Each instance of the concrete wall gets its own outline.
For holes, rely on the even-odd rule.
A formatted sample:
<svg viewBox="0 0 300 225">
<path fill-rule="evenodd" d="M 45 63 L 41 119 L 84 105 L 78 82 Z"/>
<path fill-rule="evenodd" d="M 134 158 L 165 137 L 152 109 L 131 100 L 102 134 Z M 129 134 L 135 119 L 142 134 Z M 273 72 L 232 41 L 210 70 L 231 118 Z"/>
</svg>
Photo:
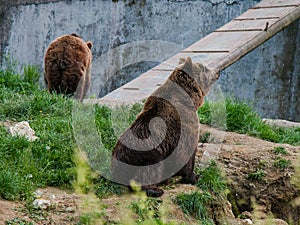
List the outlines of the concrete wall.
<svg viewBox="0 0 300 225">
<path fill-rule="evenodd" d="M 39 65 L 42 69 L 44 52 L 51 41 L 61 35 L 75 32 L 81 35 L 84 39 L 93 41 L 93 86 L 90 94 L 100 96 L 123 84 L 182 49 L 190 45 L 245 11 L 261 0 L 117 0 L 68 0 L 64 1 L 36 0 L 27 1 L 15 0 L 1 3 L 1 53 L 8 53 L 21 63 Z M 244 99 L 249 102 L 254 100 L 254 105 L 261 115 L 268 117 L 300 120 L 299 100 L 300 96 L 299 39 L 299 22 L 296 22 L 263 45 L 223 72 L 220 82 L 222 89 L 226 94 Z"/>
</svg>

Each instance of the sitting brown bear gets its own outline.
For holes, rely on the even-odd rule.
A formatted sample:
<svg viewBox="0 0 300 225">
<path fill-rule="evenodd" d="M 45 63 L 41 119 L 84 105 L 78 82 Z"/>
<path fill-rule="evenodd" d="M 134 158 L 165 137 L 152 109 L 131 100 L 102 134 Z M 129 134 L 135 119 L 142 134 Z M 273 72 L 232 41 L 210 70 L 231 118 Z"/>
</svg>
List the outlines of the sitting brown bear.
<svg viewBox="0 0 300 225">
<path fill-rule="evenodd" d="M 92 42 L 85 42 L 76 34 L 71 34 L 69 35 L 61 36 L 56 39 L 51 43 L 46 51 L 44 62 L 44 79 L 47 86 L 49 92 L 52 93 L 53 91 L 67 95 L 74 95 L 75 98 L 82 101 L 85 95 L 89 88 L 90 84 L 90 79 L 92 59 L 92 52 L 91 54 Z"/>
<path fill-rule="evenodd" d="M 199 137 L 198 130 L 199 123 L 197 113 L 197 109 L 203 104 L 205 95 L 208 93 L 210 86 L 218 79 L 219 74 L 212 71 L 200 64 L 192 62 L 190 56 L 186 59 L 181 59 L 177 67 L 162 86 L 157 89 L 146 101 L 142 111 L 137 117 L 133 124 L 122 134 L 113 150 L 112 157 L 112 177 L 113 181 L 130 187 L 132 179 L 142 186 L 142 190 L 145 190 L 148 196 L 158 197 L 163 194 L 163 190 L 156 187 L 171 176 L 181 176 L 183 183 L 195 184 L 197 181 L 197 177 L 193 171 L 196 151 Z"/>
</svg>

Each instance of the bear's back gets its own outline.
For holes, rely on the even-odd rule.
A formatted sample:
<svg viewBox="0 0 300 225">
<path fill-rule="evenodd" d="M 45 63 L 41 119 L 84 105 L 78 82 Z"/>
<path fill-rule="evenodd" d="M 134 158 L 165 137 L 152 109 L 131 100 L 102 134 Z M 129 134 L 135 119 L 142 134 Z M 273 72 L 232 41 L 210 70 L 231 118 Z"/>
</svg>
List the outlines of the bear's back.
<svg viewBox="0 0 300 225">
<path fill-rule="evenodd" d="M 73 94 L 75 92 L 80 80 L 89 74 L 92 61 L 91 44 L 85 42 L 78 36 L 74 34 L 59 37 L 52 42 L 49 46 L 46 51 L 44 60 L 45 72 L 45 81 L 48 88 L 51 93 L 54 90 L 59 93 Z"/>
</svg>

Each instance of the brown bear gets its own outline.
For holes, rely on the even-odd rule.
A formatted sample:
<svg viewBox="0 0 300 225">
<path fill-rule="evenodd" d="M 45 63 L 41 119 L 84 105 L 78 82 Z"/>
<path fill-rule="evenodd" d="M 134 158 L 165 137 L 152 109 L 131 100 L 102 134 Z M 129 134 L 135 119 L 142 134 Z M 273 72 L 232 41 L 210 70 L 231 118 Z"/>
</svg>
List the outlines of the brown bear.
<svg viewBox="0 0 300 225">
<path fill-rule="evenodd" d="M 72 34 L 59 37 L 52 42 L 47 49 L 45 54 L 44 61 L 44 79 L 49 92 L 52 93 L 53 91 L 67 95 L 74 95 L 75 98 L 82 101 L 88 90 L 90 85 L 90 79 L 92 60 L 92 55 L 91 50 L 92 46 L 92 42 L 84 42 L 81 37 L 76 34 Z"/>
<path fill-rule="evenodd" d="M 219 78 L 219 74 L 198 63 L 192 63 L 191 58 L 181 59 L 178 65 L 163 85 L 160 87 L 147 99 L 141 112 L 131 126 L 121 136 L 113 149 L 112 158 L 112 181 L 131 187 L 131 181 L 134 181 L 142 187 L 146 192 L 148 196 L 157 197 L 161 196 L 164 191 L 157 186 L 173 176 L 181 176 L 183 183 L 195 184 L 198 178 L 193 171 L 194 167 L 195 155 L 197 148 L 199 136 L 198 132 L 199 126 L 199 122 L 197 114 L 197 109 L 203 104 L 205 95 L 207 94 L 211 85 Z"/>
</svg>

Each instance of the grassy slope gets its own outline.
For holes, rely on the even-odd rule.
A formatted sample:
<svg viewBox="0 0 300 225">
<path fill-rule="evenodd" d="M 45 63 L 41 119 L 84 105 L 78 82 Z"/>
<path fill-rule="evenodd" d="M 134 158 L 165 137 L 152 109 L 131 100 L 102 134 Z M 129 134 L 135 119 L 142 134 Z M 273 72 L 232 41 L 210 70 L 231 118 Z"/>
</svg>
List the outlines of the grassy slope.
<svg viewBox="0 0 300 225">
<path fill-rule="evenodd" d="M 67 187 L 71 188 L 76 176 L 76 164 L 74 158 L 74 150 L 76 146 L 72 131 L 72 112 L 73 100 L 59 95 L 49 95 L 46 90 L 38 85 L 39 74 L 35 67 L 27 66 L 21 76 L 12 70 L 0 70 L 0 121 L 29 121 L 30 125 L 35 131 L 39 139 L 32 143 L 21 137 L 11 137 L 3 126 L 0 127 L 0 198 L 12 200 L 27 199 L 32 199 L 32 192 L 38 187 L 50 186 Z M 289 129 L 281 128 L 273 128 L 263 123 L 260 117 L 245 103 L 226 100 L 226 130 L 244 133 L 275 142 L 300 145 L 300 128 Z M 125 106 L 114 111 L 104 106 L 95 106 L 96 117 L 96 124 L 105 150 L 111 151 L 117 139 L 115 132 L 117 126 L 120 134 L 140 111 L 142 106 L 138 104 L 131 107 Z M 192 197 L 182 194 L 175 200 L 186 210 L 185 202 L 194 198 L 205 201 L 203 203 L 195 202 L 195 207 L 201 207 L 214 198 L 214 190 L 219 184 L 222 191 L 226 189 L 221 182 L 210 183 L 209 179 L 206 184 L 198 184 L 202 189 L 206 187 L 207 191 L 203 195 L 195 192 Z M 106 196 L 112 193 L 122 193 L 122 187 L 100 178 L 93 181 L 96 194 L 100 197 Z M 218 103 L 207 103 L 197 112 L 202 123 L 212 124 L 211 112 L 218 107 Z M 111 118 L 112 114 L 118 118 L 126 116 L 126 123 L 118 124 L 113 124 Z M 209 219 L 204 212 L 197 217 L 206 219 L 209 225 Z M 115 117 L 114 121 L 121 121 Z M 205 171 L 198 171 L 204 175 Z M 192 215 L 195 208 L 192 208 Z"/>
</svg>

